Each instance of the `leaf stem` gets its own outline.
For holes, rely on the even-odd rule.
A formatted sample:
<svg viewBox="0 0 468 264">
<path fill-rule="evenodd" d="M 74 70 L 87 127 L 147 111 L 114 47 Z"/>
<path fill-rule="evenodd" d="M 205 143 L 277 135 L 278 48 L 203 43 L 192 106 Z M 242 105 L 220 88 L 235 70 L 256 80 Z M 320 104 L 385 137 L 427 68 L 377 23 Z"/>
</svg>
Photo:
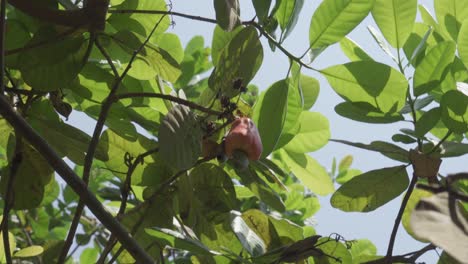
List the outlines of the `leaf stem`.
<svg viewBox="0 0 468 264">
<path fill-rule="evenodd" d="M 390 260 L 392 256 L 394 244 L 395 242 L 397 232 L 403 215 L 404 209 L 405 209 L 407 204 L 416 184 L 418 179 L 417 175 L 413 174 L 412 178 L 406 193 L 403 199 L 397 216 L 395 220 L 388 247 L 386 257 L 386 263 L 391 263 Z"/>
</svg>

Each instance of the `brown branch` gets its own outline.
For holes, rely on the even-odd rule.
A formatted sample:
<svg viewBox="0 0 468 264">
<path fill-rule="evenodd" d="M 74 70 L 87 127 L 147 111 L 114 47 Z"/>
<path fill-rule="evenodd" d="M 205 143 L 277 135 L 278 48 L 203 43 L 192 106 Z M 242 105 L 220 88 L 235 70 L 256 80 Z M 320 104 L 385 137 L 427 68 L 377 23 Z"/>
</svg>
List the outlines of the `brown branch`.
<svg viewBox="0 0 468 264">
<path fill-rule="evenodd" d="M 413 174 L 412 178 L 406 193 L 403 199 L 397 216 L 395 220 L 388 247 L 386 257 L 387 261 L 389 261 L 392 256 L 394 244 L 395 242 L 397 232 L 405 209 L 411 195 L 417 182 L 418 178 L 418 176 Z M 389 263 L 391 262 L 386 262 Z"/>
<path fill-rule="evenodd" d="M 26 140 L 40 153 L 71 188 L 78 194 L 89 209 L 106 228 L 115 235 L 130 254 L 136 259 L 138 263 L 154 263 L 152 259 L 138 244 L 128 233 L 128 232 L 112 215 L 105 210 L 101 203 L 89 190 L 86 185 L 79 177 L 62 159 L 50 146 L 27 122 L 23 117 L 17 115 L 6 99 L 0 95 L 0 113 L 23 137 Z"/>
<path fill-rule="evenodd" d="M 153 93 L 146 92 L 142 92 L 140 93 L 129 93 L 119 94 L 115 96 L 115 100 L 119 100 L 129 98 L 145 97 L 160 98 L 162 99 L 171 101 L 183 105 L 190 107 L 191 109 L 195 109 L 209 114 L 215 115 L 219 115 L 223 113 L 223 112 L 210 109 L 197 104 L 187 100 L 174 96 L 165 94 Z"/>
<path fill-rule="evenodd" d="M 416 251 L 401 255 L 386 257 L 384 257 L 374 260 L 363 263 L 364 264 L 375 264 L 396 263 L 403 263 L 414 264 L 419 257 L 420 257 L 428 251 L 436 249 L 436 246 L 429 244 L 423 248 L 417 251 Z"/>
</svg>

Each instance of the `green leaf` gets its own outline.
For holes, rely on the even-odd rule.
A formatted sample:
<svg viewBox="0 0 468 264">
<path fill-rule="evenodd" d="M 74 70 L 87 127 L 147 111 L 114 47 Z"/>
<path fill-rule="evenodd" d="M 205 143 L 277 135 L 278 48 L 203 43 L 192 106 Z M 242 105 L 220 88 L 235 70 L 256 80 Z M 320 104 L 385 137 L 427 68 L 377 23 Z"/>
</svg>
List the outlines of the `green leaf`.
<svg viewBox="0 0 468 264">
<path fill-rule="evenodd" d="M 283 129 L 287 112 L 288 86 L 287 80 L 282 80 L 275 83 L 261 94 L 254 108 L 252 119 L 257 126 L 262 141 L 263 147 L 262 158 L 267 157 L 274 149 L 283 131 Z"/>
<path fill-rule="evenodd" d="M 330 139 L 331 141 L 348 145 L 372 151 L 378 152 L 385 156 L 395 160 L 407 163 L 409 162 L 409 155 L 408 151 L 400 147 L 390 143 L 382 141 L 374 141 L 369 144 L 357 143 L 352 142 L 344 140 Z"/>
<path fill-rule="evenodd" d="M 241 217 L 249 227 L 249 228 L 257 234 L 265 244 L 266 250 L 270 250 L 277 247 L 281 246 L 280 238 L 274 226 L 267 215 L 261 211 L 257 209 L 250 209 L 242 213 Z"/>
<path fill-rule="evenodd" d="M 234 37 L 242 30 L 242 27 L 236 27 L 234 30 L 230 31 L 224 31 L 221 27 L 217 26 L 216 26 L 214 30 L 211 46 L 211 53 L 212 61 L 214 66 L 217 66 L 218 63 L 220 58 L 223 53 L 229 46 L 229 44 Z"/>
<path fill-rule="evenodd" d="M 363 262 L 359 262 L 359 257 L 364 256 L 373 256 L 377 254 L 377 249 L 376 247 L 370 240 L 366 239 L 357 239 L 359 240 L 354 240 L 351 245 L 350 252 L 352 256 L 353 260 L 352 264 L 359 264 Z"/>
<path fill-rule="evenodd" d="M 310 48 L 315 49 L 325 47 L 339 41 L 356 27 L 369 13 L 374 3 L 374 0 L 344 0 L 340 1 L 330 0 L 324 0 L 319 6 L 312 17 L 309 32 Z"/>
<path fill-rule="evenodd" d="M 148 37 L 155 24 L 159 23 L 155 31 L 155 36 L 167 30 L 171 23 L 170 15 L 164 15 L 154 14 L 150 15 L 138 13 L 120 14 L 116 13 L 111 15 L 106 21 L 113 26 L 117 31 L 124 30 L 128 30 L 145 37 Z M 118 10 L 154 10 L 167 11 L 167 6 L 165 0 L 143 1 L 126 0 L 122 3 L 114 8 Z"/>
<path fill-rule="evenodd" d="M 194 198 L 198 199 L 201 203 L 201 208 L 197 208 L 197 210 L 202 211 L 207 219 L 211 219 L 209 216 L 214 214 L 225 213 L 238 208 L 238 200 L 236 199 L 235 192 L 232 180 L 226 172 L 222 168 L 210 163 L 206 163 L 198 166 L 190 172 L 190 184 L 194 192 Z"/>
<path fill-rule="evenodd" d="M 284 41 L 290 33 L 294 28 L 297 23 L 299 16 L 299 14 L 302 9 L 305 0 L 287 0 L 285 1 L 279 1 L 280 3 L 278 8 L 275 13 L 275 16 L 278 22 L 281 29 L 282 33 L 280 40 L 280 42 Z"/>
<path fill-rule="evenodd" d="M 406 165 L 391 167 L 370 171 L 355 177 L 343 185 L 335 192 L 331 198 L 331 205 L 336 208 L 348 212 L 367 212 L 372 211 L 392 200 L 402 193 L 407 187 L 409 183 L 408 176 L 406 170 Z"/>
<path fill-rule="evenodd" d="M 460 29 L 460 33 L 458 36 L 457 45 L 458 43 L 458 53 L 465 66 L 468 67 L 468 20 L 464 20 L 464 21 Z"/>
<path fill-rule="evenodd" d="M 316 160 L 309 156 L 304 154 L 290 153 L 283 150 L 277 150 L 273 155 L 275 159 L 282 161 L 283 165 L 288 167 L 301 182 L 308 188 L 315 193 L 319 195 L 326 195 L 334 191 L 333 183 L 327 172 Z"/>
<path fill-rule="evenodd" d="M 455 142 L 444 141 L 440 146 L 441 150 L 441 156 L 444 157 L 456 157 L 468 154 L 468 144 L 461 143 Z"/>
<path fill-rule="evenodd" d="M 298 121 L 300 124 L 300 129 L 293 139 L 282 148 L 291 153 L 303 153 L 312 152 L 317 150 L 321 148 L 327 143 L 330 136 L 330 132 L 328 119 L 324 116 L 317 112 L 311 112 L 303 111 L 300 116 Z"/>
<path fill-rule="evenodd" d="M 419 96 L 432 90 L 439 86 L 441 81 L 449 69 L 448 66 L 452 63 L 454 59 L 456 46 L 454 42 L 448 41 L 444 41 L 431 48 L 421 62 L 415 69 L 413 85 L 414 92 L 413 92 L 415 96 Z"/>
<path fill-rule="evenodd" d="M 302 102 L 303 102 L 300 89 L 298 80 L 296 81 L 291 78 L 287 79 L 288 89 L 287 102 L 286 109 L 287 109 L 284 123 L 282 136 L 284 136 L 284 132 L 294 131 L 297 126 L 303 107 Z M 278 145 L 275 147 L 278 147 L 279 143 Z"/>
<path fill-rule="evenodd" d="M 364 102 L 360 102 L 356 103 L 352 102 L 343 102 L 335 106 L 335 112 L 342 116 L 356 121 L 368 123 L 393 123 L 399 121 L 404 120 L 404 118 L 401 114 L 397 113 L 383 113 L 368 103 Z"/>
<path fill-rule="evenodd" d="M 19 56 L 18 61 L 20 71 L 25 82 L 34 89 L 41 91 L 54 91 L 70 83 L 78 74 L 84 65 L 85 61 L 84 57 L 87 49 L 88 43 L 82 35 L 72 35 L 65 37 L 60 37 L 58 41 L 51 42 L 46 45 L 41 45 L 35 48 L 24 50 Z M 60 33 L 49 27 L 45 27 L 37 31 L 32 38 L 26 45 L 29 46 L 35 46 L 39 43 L 53 39 L 57 39 Z"/>
<path fill-rule="evenodd" d="M 415 67 L 421 62 L 422 58 L 424 58 L 427 48 L 436 44 L 436 42 L 434 39 L 434 34 L 433 27 L 420 23 L 415 23 L 413 29 L 413 30 L 404 45 L 403 50 L 408 61 Z"/>
<path fill-rule="evenodd" d="M 349 169 L 344 171 L 343 171 L 337 175 L 336 180 L 337 183 L 342 184 L 346 183 L 347 182 L 353 178 L 363 173 L 359 170 L 355 169 Z"/>
<path fill-rule="evenodd" d="M 262 21 L 266 20 L 269 12 L 272 0 L 252 0 L 252 3 L 254 7 L 257 17 Z"/>
<path fill-rule="evenodd" d="M 412 31 L 416 16 L 417 10 L 417 0 L 376 0 L 372 10 L 372 15 L 376 23 L 387 41 L 394 47 L 398 49 L 402 47 Z"/>
<path fill-rule="evenodd" d="M 33 245 L 22 249 L 14 253 L 13 257 L 18 258 L 27 258 L 41 255 L 44 251 L 43 247 L 37 245 Z"/>
<path fill-rule="evenodd" d="M 398 61 L 393 54 L 388 44 L 385 40 L 383 36 L 384 35 L 381 35 L 379 31 L 370 25 L 366 27 L 367 28 L 369 32 L 382 50 L 396 63 L 398 64 Z"/>
<path fill-rule="evenodd" d="M 84 249 L 80 256 L 80 263 L 96 263 L 97 259 L 98 261 L 99 252 L 98 248 L 87 248 L 85 249 Z"/>
<path fill-rule="evenodd" d="M 332 66 L 321 71 L 335 91 L 346 100 L 352 102 L 366 102 L 384 113 L 394 113 L 402 109 L 405 103 L 407 88 L 408 84 L 405 76 L 400 73 L 391 67 L 374 61 L 357 61 L 340 65 Z"/>
<path fill-rule="evenodd" d="M 434 7 L 436 15 L 438 21 L 448 33 L 449 33 L 453 40 L 457 40 L 462 22 L 468 15 L 468 2 L 461 0 L 434 0 Z"/>
<path fill-rule="evenodd" d="M 436 107 L 424 113 L 417 121 L 415 125 L 415 134 L 420 137 L 422 137 L 434 127 L 440 119 L 441 115 L 441 111 L 440 107 Z"/>
<path fill-rule="evenodd" d="M 131 158 L 135 158 L 149 150 L 156 148 L 157 146 L 156 142 L 138 134 L 137 140 L 133 142 L 127 140 L 120 135 L 108 129 L 103 132 L 98 146 L 107 154 L 107 158 L 105 162 L 106 167 L 111 170 L 117 172 L 122 172 L 115 174 L 123 180 L 128 169 L 125 163 L 125 158 L 128 154 Z M 136 167 L 135 171 L 133 173 L 132 184 L 136 185 L 140 184 L 145 177 L 149 177 L 144 172 L 148 165 L 155 162 L 158 156 L 154 154 L 145 158 L 142 164 Z"/>
<path fill-rule="evenodd" d="M 318 249 L 327 255 L 320 254 L 314 255 L 315 264 L 333 264 L 348 263 L 352 263 L 352 257 L 346 246 L 338 241 L 328 237 L 320 238 L 316 244 Z M 332 256 L 338 259 L 333 259 L 328 256 Z"/>
<path fill-rule="evenodd" d="M 240 24 L 240 6 L 238 0 L 214 0 L 214 7 L 216 12 L 216 16 L 217 24 L 223 29 L 227 31 L 232 31 L 236 26 Z"/>
<path fill-rule="evenodd" d="M 309 110 L 315 103 L 318 97 L 320 89 L 320 84 L 317 79 L 304 75 L 301 74 L 299 78 L 300 78 L 299 84 L 302 92 L 303 102 L 303 109 L 305 110 Z"/>
<path fill-rule="evenodd" d="M 0 263 L 7 263 L 6 260 L 5 253 L 5 249 L 3 237 L 4 233 L 2 232 L 0 235 Z M 10 255 L 13 255 L 13 252 L 16 247 L 16 241 L 15 237 L 12 233 L 8 232 L 8 237 L 10 248 Z"/>
<path fill-rule="evenodd" d="M 254 193 L 257 198 L 274 209 L 280 212 L 285 212 L 285 206 L 280 196 L 265 183 L 257 174 L 255 170 L 249 167 L 248 169 L 241 171 L 237 171 L 237 175 L 241 178 L 241 182 L 246 186 Z"/>
<path fill-rule="evenodd" d="M 347 155 L 340 161 L 338 167 L 338 171 L 341 172 L 348 170 L 352 164 L 353 160 L 353 156 L 351 155 Z"/>
<path fill-rule="evenodd" d="M 405 229 L 410 236 L 419 241 L 424 243 L 428 243 L 428 241 L 423 239 L 418 238 L 413 232 L 410 223 L 411 218 L 411 214 L 412 214 L 414 209 L 421 199 L 421 198 L 428 197 L 432 196 L 432 193 L 418 188 L 415 188 L 411 194 L 411 195 L 405 208 L 402 217 L 402 224 Z"/>
<path fill-rule="evenodd" d="M 176 34 L 170 33 L 164 33 L 158 35 L 154 38 L 153 43 L 157 45 L 160 48 L 168 53 L 176 62 L 180 64 L 182 61 L 184 57 L 184 50 L 181 43 L 179 38 Z"/>
<path fill-rule="evenodd" d="M 231 225 L 232 229 L 243 246 L 250 254 L 254 257 L 264 254 L 266 251 L 266 247 L 265 243 L 249 226 L 242 217 L 240 213 L 232 210 L 231 215 Z"/>
<path fill-rule="evenodd" d="M 175 82 L 181 73 L 179 62 L 171 55 L 180 56 L 180 43 L 175 39 L 169 37 L 173 43 L 169 48 L 169 52 L 163 49 L 163 48 L 152 43 L 147 43 L 141 51 L 135 58 L 132 63 L 131 67 L 128 72 L 128 75 L 139 80 L 149 80 L 154 79 L 157 75 L 170 82 Z M 139 49 L 146 39 L 143 36 L 131 31 L 127 29 L 123 29 L 112 36 L 112 42 L 106 47 L 110 56 L 114 59 L 118 59 L 120 64 L 121 65 L 117 69 L 121 75 L 130 62 L 133 56 L 134 51 Z M 154 40 L 154 42 L 160 41 L 160 38 Z"/>
<path fill-rule="evenodd" d="M 373 60 L 360 46 L 351 39 L 347 37 L 345 37 L 340 41 L 340 45 L 341 49 L 344 53 L 351 61 L 372 60 Z"/>
<path fill-rule="evenodd" d="M 181 249 L 198 254 L 205 255 L 220 254 L 211 250 L 200 241 L 173 230 L 165 228 L 153 227 L 151 228 L 146 228 L 145 231 L 146 233 L 163 245 L 169 246 L 173 248 Z"/>
<path fill-rule="evenodd" d="M 20 48 L 24 47 L 31 38 L 30 33 L 27 28 L 22 22 L 21 20 L 13 19 L 9 18 L 6 22 L 5 35 L 5 51 L 11 51 Z M 5 57 L 5 62 L 8 67 L 18 68 L 18 59 L 20 52 L 15 54 L 10 54 Z"/>
<path fill-rule="evenodd" d="M 252 27 L 246 27 L 233 37 L 228 46 L 222 53 L 219 58 L 219 62 L 209 78 L 209 87 L 216 92 L 220 91 L 222 95 L 227 96 L 231 98 L 239 94 L 239 90 L 233 88 L 233 82 L 238 79 L 241 79 L 243 84 L 246 85 L 253 79 L 261 64 L 263 59 L 263 49 L 258 37 L 257 31 Z"/>
<path fill-rule="evenodd" d="M 442 119 L 443 123 L 447 126 L 447 128 L 456 133 L 462 134 L 468 131 L 468 96 L 457 90 L 449 91 L 443 95 L 441 101 L 442 115 Z"/>
<path fill-rule="evenodd" d="M 187 106 L 177 105 L 171 109 L 162 122 L 159 132 L 159 140 L 161 157 L 167 162 L 167 164 L 178 170 L 188 169 L 191 168 L 201 154 L 201 149 L 202 131 L 200 125 L 195 116 L 195 115 Z"/>
<path fill-rule="evenodd" d="M 16 210 L 37 208 L 41 203 L 45 195 L 45 188 L 53 179 L 53 170 L 45 158 L 30 145 L 25 144 L 22 148 L 22 156 L 15 175 L 15 179 L 13 183 L 13 190 L 16 195 L 14 197 L 14 203 L 12 208 Z M 9 178 L 10 168 L 11 164 L 7 167 L 3 168 L 2 176 L 0 180 L 0 185 L 2 197 L 5 197 L 7 184 Z"/>
</svg>

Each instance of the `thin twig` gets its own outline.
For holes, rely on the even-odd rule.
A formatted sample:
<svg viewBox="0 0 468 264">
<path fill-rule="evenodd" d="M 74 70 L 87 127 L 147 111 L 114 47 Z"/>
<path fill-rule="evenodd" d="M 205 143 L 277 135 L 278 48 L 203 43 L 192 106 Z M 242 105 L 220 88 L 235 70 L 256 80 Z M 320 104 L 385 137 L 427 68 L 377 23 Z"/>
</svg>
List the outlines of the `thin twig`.
<svg viewBox="0 0 468 264">
<path fill-rule="evenodd" d="M 174 96 L 166 94 L 152 93 L 146 92 L 143 92 L 139 93 L 129 93 L 119 94 L 115 96 L 115 100 L 119 100 L 129 98 L 145 97 L 160 98 L 166 100 L 167 100 L 178 103 L 203 112 L 214 115 L 219 115 L 223 113 L 223 112 L 210 109 L 197 104 L 187 100 Z"/>
<path fill-rule="evenodd" d="M 83 180 L 86 184 L 89 180 L 90 173 L 96 149 L 99 142 L 99 138 L 101 134 L 109 112 L 115 100 L 113 100 L 117 92 L 120 85 L 130 69 L 134 60 L 135 60 L 137 55 L 142 51 L 157 28 L 165 16 L 164 14 L 155 25 L 145 40 L 140 46 L 132 55 L 127 66 L 121 75 L 119 76 L 111 57 L 101 45 L 97 45 L 102 54 L 106 59 L 115 75 L 115 79 L 113 85 L 109 94 L 103 103 L 101 109 L 93 134 L 92 138 L 88 146 L 87 153 L 85 157 L 83 169 Z M 84 204 L 80 198 L 80 200 L 75 212 L 74 218 L 67 237 L 66 244 L 69 248 L 64 247 L 60 258 L 62 261 L 66 259 L 66 255 L 73 240 L 74 235 L 76 232 L 78 222 L 84 208 Z"/>
<path fill-rule="evenodd" d="M 83 201 L 80 196 L 69 230 L 60 254 L 58 259 L 58 263 L 63 263 L 66 261 L 68 253 L 72 245 L 79 223 L 85 205 Z M 97 131 L 98 123 L 93 134 L 93 136 L 88 147 L 84 162 L 83 176 L 83 180 L 86 185 L 88 185 L 91 167 L 98 141 L 101 130 Z M 92 33 L 89 43 L 85 58 L 91 53 L 92 48 L 93 44 L 97 41 L 96 35 Z M 86 63 L 85 59 L 82 63 Z M 102 127 L 99 128 L 102 129 Z"/>
<path fill-rule="evenodd" d="M 157 152 L 160 149 L 156 148 L 139 155 L 130 165 L 127 172 L 125 181 L 122 187 L 121 193 L 122 199 L 121 204 L 119 210 L 117 214 L 117 218 L 121 218 L 125 212 L 129 194 L 131 186 L 131 178 L 133 173 L 139 164 L 143 162 L 144 158 Z M 117 241 L 114 235 L 111 235 L 98 260 L 96 263 L 99 264 L 104 263 L 108 255 L 115 245 Z"/>
<path fill-rule="evenodd" d="M 396 217 L 392 232 L 391 234 L 389 243 L 386 256 L 387 259 L 391 258 L 396 237 L 397 232 L 403 215 L 404 210 L 413 191 L 418 179 L 418 176 L 413 174 L 413 176 L 410 183 L 406 193 L 401 204 L 397 217 Z M 388 262 L 386 263 L 390 263 L 392 262 Z"/>
<path fill-rule="evenodd" d="M 217 23 L 216 19 L 209 18 L 198 16 L 190 15 L 182 13 L 170 11 L 158 10 L 109 10 L 108 13 L 121 14 L 147 14 L 164 15 L 164 14 L 168 15 L 177 16 L 189 19 L 205 22 L 216 24 Z M 261 25 L 259 25 L 256 21 L 251 20 L 242 22 L 240 23 L 244 25 L 249 25 L 255 27 L 264 36 L 279 49 L 287 56 L 291 59 L 295 61 L 304 67 L 312 70 L 317 71 L 318 70 L 303 62 L 300 58 L 292 54 L 285 48 L 274 38 L 265 31 Z"/>
</svg>

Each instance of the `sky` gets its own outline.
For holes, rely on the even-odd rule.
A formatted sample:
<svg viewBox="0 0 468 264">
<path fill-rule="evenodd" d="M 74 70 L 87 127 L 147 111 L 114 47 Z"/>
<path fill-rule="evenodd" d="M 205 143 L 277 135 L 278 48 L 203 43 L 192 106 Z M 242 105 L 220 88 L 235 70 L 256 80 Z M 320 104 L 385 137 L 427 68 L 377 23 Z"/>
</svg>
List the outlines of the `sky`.
<svg viewBox="0 0 468 264">
<path fill-rule="evenodd" d="M 331 207 L 329 200 L 330 196 L 320 197 L 321 209 L 314 217 L 316 233 L 326 236 L 332 233 L 338 233 L 348 239 L 356 239 L 365 238 L 369 239 L 377 246 L 379 254 L 385 254 L 393 225 L 396 216 L 402 199 L 402 195 L 374 212 L 366 213 L 345 213 Z M 375 140 L 391 141 L 391 137 L 401 128 L 408 127 L 408 124 L 400 123 L 387 125 L 359 123 L 339 116 L 334 111 L 334 106 L 343 100 L 335 94 L 325 79 L 315 72 L 307 70 L 302 73 L 318 79 L 321 85 L 319 98 L 311 110 L 319 112 L 326 116 L 330 122 L 331 137 L 335 139 L 344 139 L 355 142 L 369 143 Z M 349 154 L 354 156 L 353 168 L 359 169 L 364 172 L 384 167 L 395 166 L 400 164 L 373 152 L 365 151 L 331 142 L 322 149 L 309 154 L 329 170 L 334 156 L 339 160 Z M 271 52 L 266 41 L 262 39 L 264 50 L 264 58 L 262 66 L 251 83 L 256 84 L 262 90 L 267 88 L 275 82 L 285 77 L 289 66 L 287 57 L 279 51 Z M 294 54 L 299 55 L 303 54 L 308 46 L 310 20 L 314 11 L 321 1 L 306 0 L 296 27 L 284 43 L 284 47 Z M 176 25 L 167 31 L 178 35 L 184 46 L 194 35 L 200 35 L 204 37 L 206 46 L 211 46 L 214 24 L 191 20 L 179 17 L 172 17 Z M 348 36 L 355 41 L 376 60 L 397 67 L 380 49 L 367 30 L 368 24 L 377 28 L 370 15 Z M 199 0 L 195 1 L 179 0 L 172 0 L 172 10 L 177 12 L 206 17 L 214 18 L 215 14 L 212 0 Z M 312 64 L 315 68 L 322 69 L 333 65 L 345 63 L 349 61 L 337 45 L 333 45 L 323 52 Z M 417 250 L 425 246 L 409 236 L 401 225 L 400 226 L 393 254 L 402 254 Z M 441 173 L 445 174 L 464 170 L 459 159 L 449 159 L 442 162 Z M 250 0 L 240 0 L 241 16 L 242 20 L 250 20 L 255 14 Z M 437 263 L 438 255 L 432 251 L 417 260 L 429 263 Z M 432 1 L 418 1 L 424 4 L 433 13 Z M 411 175 L 411 168 L 407 173 Z"/>
</svg>

